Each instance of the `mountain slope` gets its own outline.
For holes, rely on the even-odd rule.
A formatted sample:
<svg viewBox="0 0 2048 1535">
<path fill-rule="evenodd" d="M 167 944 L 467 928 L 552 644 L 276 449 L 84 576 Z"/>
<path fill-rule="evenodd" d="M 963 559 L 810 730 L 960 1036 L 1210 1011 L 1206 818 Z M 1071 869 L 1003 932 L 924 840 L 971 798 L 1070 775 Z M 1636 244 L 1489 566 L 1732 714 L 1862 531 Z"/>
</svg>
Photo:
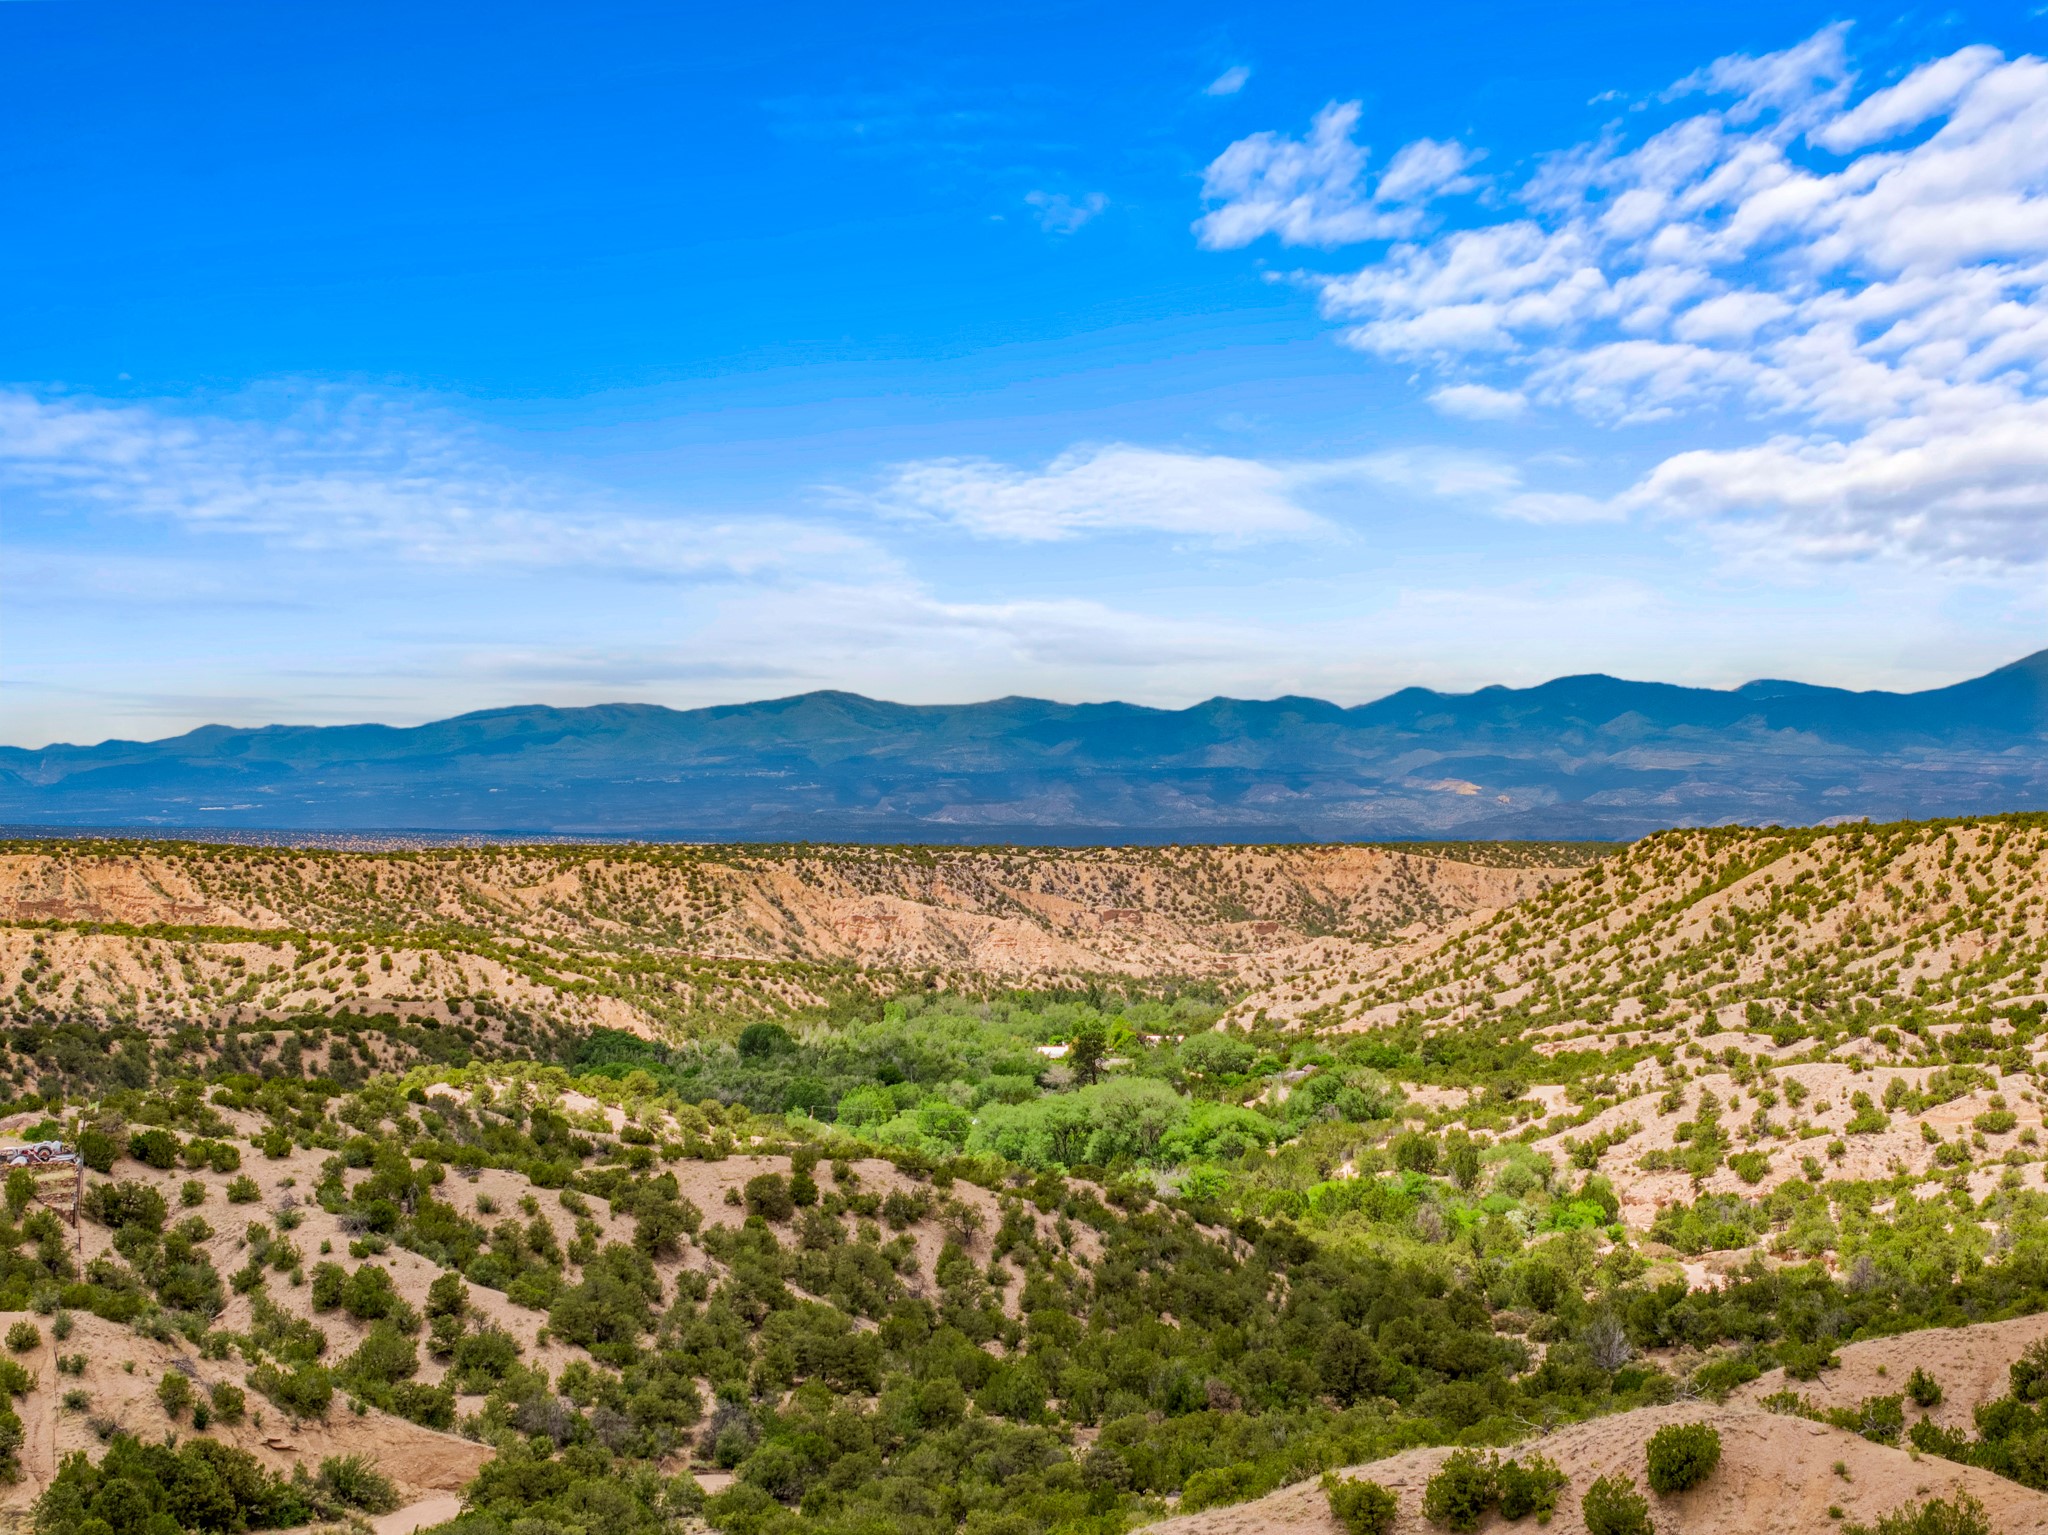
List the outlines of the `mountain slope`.
<svg viewBox="0 0 2048 1535">
<path fill-rule="evenodd" d="M 2048 650 L 1980 678 L 1920 694 L 1862 693 L 1770 680 L 1719 691 L 1588 676 L 1455 696 L 1414 688 L 1350 710 L 1314 699 L 1212 700 L 1182 711 L 1011 698 L 960 706 L 904 706 L 833 692 L 685 712 L 634 704 L 498 709 L 415 727 L 206 727 L 166 741 L 0 749 L 0 820 L 36 825 L 329 829 L 393 828 L 662 834 L 711 839 L 978 842 L 1303 840 L 1411 836 L 1633 837 L 1669 825 L 1979 814 L 2037 806 L 2048 798 Z"/>
</svg>

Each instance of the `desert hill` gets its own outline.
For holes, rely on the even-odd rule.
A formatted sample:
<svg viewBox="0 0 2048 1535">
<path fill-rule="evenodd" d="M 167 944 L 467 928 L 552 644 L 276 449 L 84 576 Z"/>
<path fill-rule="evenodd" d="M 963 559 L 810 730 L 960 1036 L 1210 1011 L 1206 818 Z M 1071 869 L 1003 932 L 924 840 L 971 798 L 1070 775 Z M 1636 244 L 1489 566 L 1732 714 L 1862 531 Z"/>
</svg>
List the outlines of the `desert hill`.
<svg viewBox="0 0 2048 1535">
<path fill-rule="evenodd" d="M 2004 1529 L 2034 1529 L 2048 1481 L 2048 822 L 2017 815 L 1963 822 L 1675 832 L 1617 848 L 787 849 L 483 848 L 346 852 L 129 843 L 14 844 L 0 867 L 6 954 L 0 1131 L 69 1138 L 96 1159 L 78 1232 L 12 1190 L 0 1233 L 0 1336 L 33 1379 L 0 1369 L 21 1424 L 12 1508 L 45 1535 L 96 1535 L 102 1495 L 114 1535 L 157 1535 L 125 1487 L 225 1474 L 164 1456 L 167 1430 L 233 1474 L 243 1523 L 457 1516 L 448 1535 L 864 1535 L 1325 1528 L 1320 1473 L 1358 1467 L 1402 1493 L 1405 1531 L 1452 1444 L 1539 1448 L 1571 1478 L 1554 1523 L 1573 1530 L 1593 1476 L 1635 1467 L 1658 1424 L 1712 1420 L 1727 1456 L 1713 1481 L 1652 1508 L 1660 1530 L 1829 1529 L 1962 1488 Z M 385 1456 L 387 1489 L 346 1457 Z"/>
<path fill-rule="evenodd" d="M 1528 1016 L 1539 1029 L 1550 1012 L 1606 1028 L 1764 1020 L 1765 1031 L 1798 1031 L 1801 1020 L 1841 1008 L 1952 1013 L 1960 1004 L 2033 995 L 2048 936 L 2048 819 L 2024 816 L 1970 821 L 1808 829 L 1736 828 L 1660 833 L 1476 925 L 1360 955 L 1356 964 L 1281 979 L 1246 1003 L 1291 1021 L 1371 1029 L 1402 1018 L 1461 1021 L 1507 1008 Z"/>
<path fill-rule="evenodd" d="M 1434 932 L 1528 896 L 1606 850 L 1595 845 L 1101 849 L 645 848 L 523 847 L 368 853 L 192 844 L 0 843 L 0 990 L 26 986 L 15 1000 L 135 1020 L 180 1018 L 211 1008 L 251 1021 L 314 1005 L 436 1017 L 479 995 L 536 1015 L 645 1031 L 716 1007 L 774 1013 L 820 1003 L 833 992 L 884 984 L 1062 984 L 1097 976 L 1191 978 L 1234 987 L 1321 939 L 1371 942 L 1405 932 Z"/>
<path fill-rule="evenodd" d="M 1306 698 L 1209 701 L 1181 711 L 1012 698 L 961 706 L 909 707 L 836 692 L 682 712 L 644 705 L 495 709 L 404 730 L 382 726 L 205 728 L 171 740 L 0 749 L 0 822 L 65 826 L 613 832 L 707 839 L 956 842 L 1226 842 L 1420 836 L 1630 838 L 1670 825 L 1989 813 L 2038 806 L 2048 785 L 2048 651 L 1954 686 L 1914 694 L 1862 693 L 1769 680 L 1720 691 L 1590 676 L 1456 695 L 1411 688 L 1354 709 Z"/>
<path fill-rule="evenodd" d="M 1515 1445 L 1515 1453 L 1543 1453 L 1565 1471 L 1571 1482 L 1547 1528 L 1563 1535 L 1584 1535 L 1579 1499 L 1597 1477 L 1628 1474 L 1641 1486 L 1647 1438 L 1667 1424 L 1705 1422 L 1721 1434 L 1722 1460 L 1715 1474 L 1700 1488 L 1650 1499 L 1654 1528 L 1675 1535 L 1757 1535 L 1826 1530 L 1851 1521 L 1873 1527 L 1882 1516 L 1933 1497 L 1974 1496 L 1988 1513 L 1991 1529 L 2014 1534 L 2048 1528 L 2048 1496 L 1980 1469 L 1919 1458 L 1838 1428 L 1751 1409 L 1691 1406 L 1642 1409 L 1565 1428 Z M 1169 1519 L 1146 1527 L 1154 1535 L 1345 1535 L 1317 1482 L 1297 1484 L 1252 1502 Z M 1394 1528 L 1405 1535 L 1436 1530 L 1421 1513 L 1423 1488 L 1450 1452 L 1427 1448 L 1353 1468 L 1343 1473 L 1371 1479 L 1399 1495 L 1401 1506 Z M 1484 1529 L 1505 1530 L 1517 1527 L 1492 1515 Z"/>
</svg>

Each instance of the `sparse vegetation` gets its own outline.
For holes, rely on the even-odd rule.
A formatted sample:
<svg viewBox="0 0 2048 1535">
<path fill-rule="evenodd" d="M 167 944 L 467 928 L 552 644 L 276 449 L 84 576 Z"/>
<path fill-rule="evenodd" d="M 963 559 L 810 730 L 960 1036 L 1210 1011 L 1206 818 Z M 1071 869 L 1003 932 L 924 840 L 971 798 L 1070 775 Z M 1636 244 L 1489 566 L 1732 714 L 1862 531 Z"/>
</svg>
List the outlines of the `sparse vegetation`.
<svg viewBox="0 0 2048 1535">
<path fill-rule="evenodd" d="M 1419 1444 L 1459 1444 L 1424 1499 L 1441 1528 L 1549 1516 L 1568 1491 L 1547 1459 L 1501 1450 L 1528 1426 L 1726 1392 L 1777 1365 L 1810 1382 L 1858 1338 L 2048 1308 L 2048 1198 L 2015 1174 L 2038 1160 L 2043 1009 L 2016 985 L 2048 961 L 2040 904 L 2002 873 L 2042 843 L 2043 822 L 2017 817 L 1976 827 L 1684 832 L 1647 840 L 1395 961 L 1360 905 L 1316 914 L 1276 854 L 1273 893 L 1247 887 L 1226 850 L 1173 850 L 1151 859 L 931 856 L 987 899 L 1060 869 L 1060 900 L 1110 912 L 1223 891 L 1195 920 L 1313 922 L 1334 938 L 1316 972 L 1243 991 L 1231 980 L 1093 975 L 1033 994 L 940 966 L 911 977 L 791 958 L 703 961 L 705 935 L 736 931 L 716 895 L 730 858 L 490 851 L 360 863 L 225 853 L 191 876 L 224 903 L 257 898 L 307 920 L 289 933 L 4 929 L 23 945 L 151 957 L 125 1022 L 35 989 L 0 1034 L 0 1074 L 112 1148 L 87 1188 L 88 1262 L 52 1213 L 12 1194 L 0 1245 L 0 1304 L 130 1328 L 199 1358 L 200 1381 L 148 1368 L 182 1434 L 251 1413 L 290 1423 L 382 1412 L 492 1445 L 496 1457 L 470 1490 L 461 1535 L 604 1525 L 652 1535 L 687 1512 L 729 1535 L 833 1535 L 868 1528 L 1039 1535 L 1230 1503 Z M 1972 1437 L 1905 1413 L 1941 1401 L 1933 1377 L 1818 1415 L 1873 1440 L 2033 1478 L 2048 1363 L 2030 1359 Z M 1646 1480 L 1662 1496 L 1712 1475 L 1719 1441 L 1697 1423 L 1652 1438 Z M 895 891 L 916 851 L 787 854 L 806 877 Z M 1646 1531 L 1649 1505 L 1625 1478 L 1585 1489 L 1588 1529 Z M 1327 1480 L 1331 1512 L 1351 1530 L 1384 1529 L 1392 1498 L 1366 1481 Z M 559 910 L 455 882 L 487 867 L 570 882 Z M 290 1484 L 307 1517 L 364 1503 L 324 1475 Z M 714 1497 L 659 1475 L 681 1456 L 737 1473 Z M 1694 1290 L 1654 1244 L 1715 1259 L 1726 1280 Z M 655 1021 L 659 1038 L 591 1026 L 597 1000 Z M 413 1003 L 353 995 L 425 971 Z M 1649 1219 L 1632 1179 L 1682 1191 Z"/>
</svg>

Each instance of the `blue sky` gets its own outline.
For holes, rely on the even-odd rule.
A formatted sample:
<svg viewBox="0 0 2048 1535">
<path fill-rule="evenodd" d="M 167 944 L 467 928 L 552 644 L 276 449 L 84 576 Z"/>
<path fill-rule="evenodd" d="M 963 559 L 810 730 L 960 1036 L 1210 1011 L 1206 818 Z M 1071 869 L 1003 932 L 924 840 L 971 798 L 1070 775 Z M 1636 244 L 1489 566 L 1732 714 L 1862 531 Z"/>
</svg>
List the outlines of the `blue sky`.
<svg viewBox="0 0 2048 1535">
<path fill-rule="evenodd" d="M 1844 11 L 1807 5 L 905 7 L 126 6 L 29 0 L 0 9 L 0 739 L 16 744 L 168 734 L 204 722 L 419 720 L 494 704 L 642 699 L 687 706 L 837 686 L 922 703 L 1011 693 L 1184 704 L 1217 693 L 1366 699 L 1411 682 L 1458 688 L 1593 670 L 1722 686 L 1765 674 L 1860 686 L 1927 686 L 1969 675 L 2048 644 L 2048 7 Z"/>
</svg>

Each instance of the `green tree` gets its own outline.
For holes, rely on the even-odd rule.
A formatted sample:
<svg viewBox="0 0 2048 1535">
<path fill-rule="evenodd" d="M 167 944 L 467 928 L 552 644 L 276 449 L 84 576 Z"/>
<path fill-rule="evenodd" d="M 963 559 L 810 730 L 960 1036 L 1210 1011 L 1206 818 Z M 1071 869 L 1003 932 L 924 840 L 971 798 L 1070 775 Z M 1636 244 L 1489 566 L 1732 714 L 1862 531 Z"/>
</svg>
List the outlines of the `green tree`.
<svg viewBox="0 0 2048 1535">
<path fill-rule="evenodd" d="M 1109 1049 L 1108 1033 L 1100 1020 L 1091 1018 L 1078 1025 L 1070 1035 L 1068 1062 L 1082 1082 L 1092 1084 L 1100 1078 L 1103 1060 Z"/>
</svg>

